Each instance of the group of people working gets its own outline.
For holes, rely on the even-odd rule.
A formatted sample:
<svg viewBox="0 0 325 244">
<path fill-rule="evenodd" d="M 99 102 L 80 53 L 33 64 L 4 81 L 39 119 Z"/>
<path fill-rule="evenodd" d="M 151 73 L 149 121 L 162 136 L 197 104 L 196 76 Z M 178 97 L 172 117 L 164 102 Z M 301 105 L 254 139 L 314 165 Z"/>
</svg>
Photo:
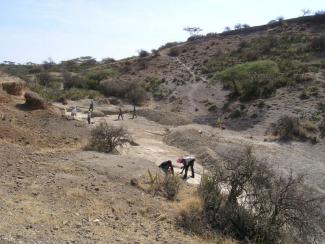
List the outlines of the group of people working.
<svg viewBox="0 0 325 244">
<path fill-rule="evenodd" d="M 194 166 L 195 158 L 192 156 L 187 156 L 178 159 L 177 162 L 178 163 L 182 164 L 181 170 L 180 174 L 181 174 L 185 171 L 183 178 L 183 179 L 187 179 L 187 174 L 190 167 L 191 171 L 191 177 L 194 178 L 195 176 L 194 170 Z M 167 160 L 167 161 L 162 162 L 159 166 L 160 169 L 166 173 L 164 174 L 170 174 L 174 175 L 174 168 L 171 160 Z M 91 123 L 92 112 L 94 111 L 94 100 L 91 100 L 88 112 L 87 118 L 88 124 L 92 124 Z M 73 106 L 71 113 L 71 117 L 72 116 L 74 120 L 77 114 L 77 106 Z M 124 119 L 123 112 L 121 108 L 119 108 L 118 116 L 117 120 Z M 130 119 L 133 119 L 137 117 L 136 108 L 134 104 L 132 114 L 132 118 Z"/>
<path fill-rule="evenodd" d="M 88 112 L 87 114 L 87 118 L 88 124 L 91 124 L 92 113 L 94 110 L 94 100 L 91 100 Z M 77 110 L 78 110 L 77 106 L 74 106 L 71 111 L 71 115 L 73 119 L 75 119 L 77 115 Z M 117 120 L 124 120 L 124 117 L 123 112 L 121 106 L 119 109 L 118 116 Z M 136 106 L 134 104 L 132 112 L 132 116 L 131 119 L 137 118 Z"/>
<path fill-rule="evenodd" d="M 191 177 L 194 178 L 195 176 L 194 170 L 194 166 L 195 158 L 192 156 L 188 156 L 177 159 L 177 163 L 183 164 L 181 168 L 183 170 L 179 173 L 182 174 L 185 170 L 185 173 L 183 177 L 183 179 L 187 179 L 187 177 L 188 169 L 191 168 L 191 173 L 192 173 Z M 161 163 L 159 166 L 160 169 L 166 173 L 164 174 L 170 174 L 174 175 L 174 168 L 171 160 L 169 160 Z"/>
</svg>

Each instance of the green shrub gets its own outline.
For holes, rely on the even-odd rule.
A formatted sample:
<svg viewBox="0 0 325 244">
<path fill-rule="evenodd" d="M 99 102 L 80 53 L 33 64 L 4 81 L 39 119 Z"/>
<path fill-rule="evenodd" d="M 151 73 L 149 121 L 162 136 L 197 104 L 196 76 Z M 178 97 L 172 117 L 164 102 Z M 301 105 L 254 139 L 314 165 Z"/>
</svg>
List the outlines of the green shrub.
<svg viewBox="0 0 325 244">
<path fill-rule="evenodd" d="M 128 131 L 122 127 L 115 127 L 111 125 L 110 125 L 105 122 L 106 123 L 100 123 L 100 125 L 94 128 L 91 132 L 91 138 L 89 144 L 88 149 L 94 150 L 99 152 L 112 153 L 116 153 L 118 147 L 122 147 L 123 146 L 127 143 L 131 141 L 130 138 Z"/>
<path fill-rule="evenodd" d="M 38 83 L 37 81 L 33 81 L 28 83 L 28 87 L 33 91 L 37 93 L 46 100 L 49 101 L 56 99 L 62 95 L 63 91 L 60 90 L 58 86 L 59 86 L 59 84 L 55 84 L 55 87 L 53 83 L 52 86 L 48 87 L 43 86 Z"/>
<path fill-rule="evenodd" d="M 63 92 L 62 93 L 61 97 L 72 100 L 78 100 L 87 98 L 92 99 L 93 99 L 102 95 L 101 94 L 99 91 L 86 89 L 73 88 L 66 90 L 61 91 Z"/>
<path fill-rule="evenodd" d="M 136 105 L 140 105 L 148 99 L 148 96 L 146 90 L 143 88 L 144 87 L 138 84 L 140 83 L 132 82 L 129 87 L 129 89 L 127 93 L 126 92 L 126 97 L 132 104 Z"/>
<path fill-rule="evenodd" d="M 102 95 L 99 91 L 79 88 L 73 88 L 61 90 L 60 87 L 61 87 L 61 83 L 53 83 L 52 82 L 50 86 L 43 86 L 38 83 L 38 82 L 35 81 L 33 82 L 28 83 L 28 87 L 33 91 L 37 93 L 46 100 L 49 101 L 53 101 L 59 99 L 57 98 L 66 99 L 77 100 L 87 98 L 94 98 Z"/>
<path fill-rule="evenodd" d="M 86 80 L 81 77 L 78 75 L 74 75 L 69 72 L 65 71 L 61 73 L 62 74 L 64 86 L 65 89 L 76 88 L 87 88 Z"/>
<path fill-rule="evenodd" d="M 125 80 L 112 79 L 108 79 L 101 82 L 101 86 L 103 93 L 107 96 L 113 96 L 121 98 L 128 99 L 135 105 L 139 105 L 148 99 L 146 91 L 143 87 L 142 83 L 140 82 L 131 81 Z"/>
<path fill-rule="evenodd" d="M 274 62 L 269 60 L 260 61 L 250 62 L 245 63 L 236 65 L 216 74 L 215 79 L 221 79 L 224 83 L 226 88 L 231 89 L 233 96 L 239 96 L 243 100 L 249 100 L 259 98 L 267 97 L 272 95 L 278 87 L 279 71 L 278 65 Z"/>
<path fill-rule="evenodd" d="M 37 80 L 38 80 L 41 85 L 45 86 L 49 85 L 49 84 L 52 80 L 53 79 L 49 72 L 47 71 L 42 71 L 42 72 L 36 75 Z"/>
<path fill-rule="evenodd" d="M 318 131 L 316 125 L 309 121 L 299 119 L 299 118 L 296 117 L 284 116 L 283 117 L 279 119 L 275 125 L 274 124 L 273 133 L 274 135 L 279 137 L 279 139 L 284 140 L 312 140 L 312 141 L 316 140 Z"/>
<path fill-rule="evenodd" d="M 156 100 L 159 100 L 163 98 L 167 95 L 165 90 L 161 87 L 161 85 L 163 82 L 163 80 L 158 79 L 160 78 L 153 77 L 149 77 L 145 79 L 145 88 L 147 91 L 151 93 Z"/>
<path fill-rule="evenodd" d="M 87 70 L 87 71 L 83 73 L 83 77 L 84 76 L 88 79 L 92 80 L 99 81 L 106 79 L 109 77 L 115 78 L 118 77 L 118 73 L 116 70 L 112 69 L 90 69 L 92 70 Z"/>
</svg>

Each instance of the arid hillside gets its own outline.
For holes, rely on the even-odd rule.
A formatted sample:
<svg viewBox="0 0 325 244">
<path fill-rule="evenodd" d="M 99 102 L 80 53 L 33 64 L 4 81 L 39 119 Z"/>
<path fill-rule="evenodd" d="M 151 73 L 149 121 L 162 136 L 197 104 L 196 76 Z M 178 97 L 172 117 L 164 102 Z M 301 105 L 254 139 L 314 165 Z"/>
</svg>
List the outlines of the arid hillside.
<svg viewBox="0 0 325 244">
<path fill-rule="evenodd" d="M 169 43 L 152 52 L 141 51 L 138 56 L 120 60 L 106 59 L 99 62 L 89 56 L 56 63 L 49 61 L 39 64 L 0 64 L 0 196 L 0 242 L 9 243 L 238 243 L 244 242 L 263 243 L 308 243 L 315 238 L 321 243 L 324 239 L 324 231 L 325 177 L 325 14 L 288 20 L 282 20 L 262 26 L 243 28 L 218 34 L 212 33 L 205 36 L 192 36 L 184 43 Z M 118 138 L 123 145 L 110 151 L 103 151 L 91 146 L 96 138 L 94 131 L 104 125 L 111 131 L 121 127 L 126 134 Z M 189 155 L 195 157 L 195 177 L 181 178 L 181 164 L 176 163 L 178 158 Z M 170 178 L 162 173 L 157 166 L 165 160 L 172 160 L 176 174 Z M 94 112 L 88 113 L 91 101 L 94 101 Z M 117 119 L 120 112 L 124 113 L 124 120 Z M 75 109 L 77 114 L 73 120 L 72 113 Z M 135 108 L 137 116 L 131 115 Z"/>
<path fill-rule="evenodd" d="M 173 111 L 181 112 L 192 118 L 195 122 L 215 125 L 219 116 L 231 128 L 237 130 L 243 130 L 255 128 L 265 130 L 272 123 L 276 122 L 281 115 L 312 116 L 317 110 L 317 104 L 324 101 L 324 74 L 325 70 L 324 61 L 324 16 L 315 16 L 276 23 L 269 25 L 244 29 L 194 38 L 190 38 L 188 42 L 167 44 L 146 57 L 132 58 L 114 63 L 100 65 L 93 69 L 99 69 L 109 67 L 119 70 L 120 74 L 119 80 L 133 80 L 137 82 L 143 82 L 161 107 Z M 261 77 L 260 84 L 252 82 L 251 86 L 255 88 L 244 87 L 245 91 L 235 97 L 230 77 L 220 74 L 239 64 L 247 64 L 265 61 L 274 62 L 278 71 L 270 77 Z M 264 72 L 262 64 L 253 71 L 258 74 Z M 263 86 L 264 92 L 259 90 L 258 86 Z M 263 82 L 273 83 L 266 86 Z"/>
</svg>

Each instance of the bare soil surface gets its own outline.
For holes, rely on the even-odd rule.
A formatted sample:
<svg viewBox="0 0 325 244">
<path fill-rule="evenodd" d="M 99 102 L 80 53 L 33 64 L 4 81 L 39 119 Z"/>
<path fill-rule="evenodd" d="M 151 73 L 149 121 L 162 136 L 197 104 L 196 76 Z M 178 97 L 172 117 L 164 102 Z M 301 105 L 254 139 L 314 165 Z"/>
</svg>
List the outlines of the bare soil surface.
<svg viewBox="0 0 325 244">
<path fill-rule="evenodd" d="M 166 145 L 162 141 L 166 128 L 142 117 L 130 121 L 125 114 L 125 121 L 115 121 L 116 115 L 103 118 L 94 118 L 95 124 L 87 125 L 85 121 L 85 114 L 80 113 L 76 120 L 72 120 L 69 115 L 62 116 L 60 110 L 54 107 L 49 110 L 25 110 L 21 106 L 24 102 L 21 98 L 7 95 L 1 91 L 2 102 L 1 107 L 0 170 L 1 194 L 0 215 L 0 243 L 187 243 L 210 242 L 187 234 L 177 227 L 175 220 L 178 206 L 176 202 L 171 202 L 159 196 L 154 197 L 136 186 L 130 184 L 130 179 L 138 179 L 140 183 L 145 180 L 148 169 L 153 173 L 161 173 L 156 165 L 162 160 L 168 158 L 175 159 L 187 152 Z M 117 126 L 125 125 L 139 146 L 121 149 L 122 155 L 111 155 L 82 150 L 89 137 L 90 129 L 103 119 Z M 188 197 L 186 192 L 179 200 Z M 182 189 L 190 187 L 184 183 Z"/>
</svg>

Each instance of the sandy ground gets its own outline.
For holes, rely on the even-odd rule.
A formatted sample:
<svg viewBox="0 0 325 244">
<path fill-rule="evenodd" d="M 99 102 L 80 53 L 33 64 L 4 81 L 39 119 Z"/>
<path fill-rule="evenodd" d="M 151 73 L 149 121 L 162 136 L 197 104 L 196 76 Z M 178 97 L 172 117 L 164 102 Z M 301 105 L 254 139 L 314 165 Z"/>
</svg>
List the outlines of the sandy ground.
<svg viewBox="0 0 325 244">
<path fill-rule="evenodd" d="M 179 174 L 181 165 L 176 163 L 177 159 L 183 156 L 188 156 L 190 155 L 195 156 L 186 151 L 176 148 L 178 147 L 169 146 L 163 142 L 164 137 L 171 127 L 169 126 L 164 126 L 152 121 L 150 121 L 143 117 L 138 116 L 137 118 L 131 119 L 131 114 L 124 114 L 124 120 L 117 120 L 117 115 L 113 115 L 102 117 L 97 117 L 92 119 L 92 124 L 88 126 L 91 128 L 102 122 L 106 122 L 115 126 L 122 126 L 128 130 L 133 139 L 138 145 L 133 147 L 129 145 L 123 148 L 119 149 L 121 155 L 132 157 L 141 158 L 153 162 L 158 166 L 164 161 L 168 160 L 172 160 L 176 174 Z M 186 180 L 188 183 L 198 185 L 200 182 L 203 169 L 199 161 L 195 163 L 195 178 L 189 178 Z M 82 111 L 77 114 L 76 120 L 86 121 L 87 117 L 86 111 Z M 71 112 L 66 112 L 66 116 L 70 116 Z M 80 109 L 86 106 L 79 106 Z"/>
</svg>

